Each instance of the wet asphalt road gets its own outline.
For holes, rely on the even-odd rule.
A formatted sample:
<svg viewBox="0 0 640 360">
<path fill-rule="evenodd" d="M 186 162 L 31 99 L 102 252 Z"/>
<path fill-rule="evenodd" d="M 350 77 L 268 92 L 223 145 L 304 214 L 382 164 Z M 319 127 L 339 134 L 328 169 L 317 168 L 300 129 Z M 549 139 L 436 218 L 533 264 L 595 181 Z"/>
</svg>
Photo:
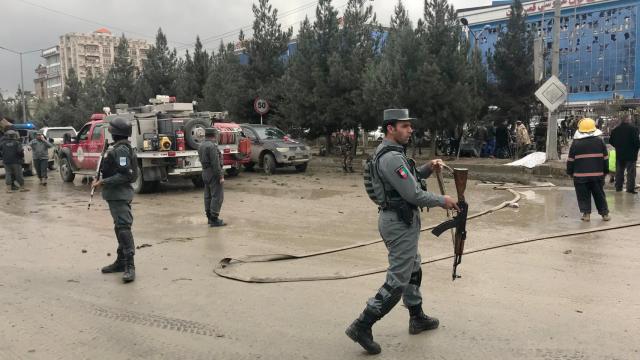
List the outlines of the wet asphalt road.
<svg viewBox="0 0 640 360">
<path fill-rule="evenodd" d="M 222 257 L 269 253 L 294 253 L 336 247 L 377 238 L 377 212 L 362 190 L 361 175 L 311 169 L 306 175 L 289 171 L 270 177 L 248 172 L 227 181 L 223 216 L 230 226 L 210 230 L 202 213 L 201 193 L 187 181 L 163 185 L 160 193 L 138 196 L 134 199 L 134 233 L 139 247 L 136 257 L 138 280 L 124 286 L 117 275 L 102 275 L 98 268 L 113 261 L 116 244 L 107 207 L 97 194 L 92 210 L 87 212 L 88 186 L 81 183 L 63 184 L 55 173 L 47 187 L 40 187 L 35 178 L 27 178 L 28 193 L 0 194 L 0 314 L 0 359 L 359 359 L 367 356 L 342 333 L 383 281 L 384 275 L 373 275 L 349 280 L 275 284 L 246 284 L 219 278 L 211 271 Z M 374 335 L 384 349 L 379 359 L 640 359 L 640 302 L 639 298 L 640 260 L 639 226 L 625 229 L 524 244 L 465 256 L 459 271 L 464 278 L 451 282 L 449 260 L 424 266 L 423 291 L 425 312 L 441 319 L 440 329 L 415 336 L 407 334 L 408 312 L 400 305 L 374 327 Z M 523 196 L 519 209 L 506 209 L 469 222 L 467 248 L 483 248 L 522 238 L 606 225 L 595 214 L 591 223 L 580 223 L 573 189 L 562 187 L 550 189 L 519 189 Z M 386 257 L 384 245 L 373 246 L 310 259 L 270 264 L 246 264 L 237 272 L 281 277 L 355 271 L 385 265 Z M 610 225 L 639 221 L 640 197 L 607 190 L 613 219 Z M 472 214 L 512 198 L 512 194 L 473 182 L 468 188 Z M 423 232 L 421 250 L 423 257 L 451 253 L 450 241 Z M 444 211 L 435 208 L 422 214 L 424 225 L 444 220 Z"/>
</svg>

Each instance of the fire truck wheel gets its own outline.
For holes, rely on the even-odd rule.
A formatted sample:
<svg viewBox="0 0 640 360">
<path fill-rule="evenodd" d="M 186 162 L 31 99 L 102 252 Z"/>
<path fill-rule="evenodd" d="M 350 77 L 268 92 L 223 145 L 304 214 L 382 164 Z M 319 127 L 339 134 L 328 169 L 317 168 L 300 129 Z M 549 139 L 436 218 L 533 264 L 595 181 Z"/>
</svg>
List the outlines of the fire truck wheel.
<svg viewBox="0 0 640 360">
<path fill-rule="evenodd" d="M 197 188 L 203 188 L 204 186 L 204 181 L 201 176 L 197 176 L 191 178 L 193 185 Z"/>
<path fill-rule="evenodd" d="M 73 172 L 71 165 L 68 158 L 64 157 L 59 159 L 59 169 L 61 177 L 64 182 L 73 182 L 75 175 Z"/>
<path fill-rule="evenodd" d="M 211 127 L 211 123 L 204 119 L 191 119 L 184 125 L 185 140 L 188 146 L 192 149 L 197 150 L 204 139 L 204 129 Z"/>
<path fill-rule="evenodd" d="M 157 191 L 160 181 L 145 181 L 143 175 L 142 167 L 139 164 L 138 169 L 138 176 L 136 180 L 133 184 L 133 189 L 136 194 L 140 194 L 151 193 Z"/>
<path fill-rule="evenodd" d="M 276 167 L 276 162 L 274 156 L 270 153 L 266 153 L 263 157 L 263 169 L 265 174 L 268 175 L 272 175 L 275 173 Z"/>
</svg>

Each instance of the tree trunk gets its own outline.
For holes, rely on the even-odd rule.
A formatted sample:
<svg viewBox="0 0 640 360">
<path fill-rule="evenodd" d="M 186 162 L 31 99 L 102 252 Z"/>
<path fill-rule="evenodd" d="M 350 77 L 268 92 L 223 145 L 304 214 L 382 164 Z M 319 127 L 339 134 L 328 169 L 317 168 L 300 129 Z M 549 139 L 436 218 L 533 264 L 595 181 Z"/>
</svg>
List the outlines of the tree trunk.
<svg viewBox="0 0 640 360">
<path fill-rule="evenodd" d="M 438 156 L 437 151 L 437 141 L 438 137 L 437 135 L 437 131 L 433 129 L 431 129 L 432 138 L 431 145 L 431 151 L 430 155 L 433 159 L 434 158 Z"/>
</svg>

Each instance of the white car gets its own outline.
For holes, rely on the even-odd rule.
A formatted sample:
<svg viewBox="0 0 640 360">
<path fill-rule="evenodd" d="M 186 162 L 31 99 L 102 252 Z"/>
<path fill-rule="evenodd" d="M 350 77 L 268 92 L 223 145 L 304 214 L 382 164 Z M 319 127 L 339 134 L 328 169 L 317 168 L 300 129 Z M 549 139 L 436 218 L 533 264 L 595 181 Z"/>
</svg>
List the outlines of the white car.
<svg viewBox="0 0 640 360">
<path fill-rule="evenodd" d="M 44 133 L 45 137 L 49 139 L 53 139 L 55 145 L 59 145 L 63 143 L 64 135 L 68 133 L 72 137 L 77 136 L 77 131 L 72 127 L 45 127 L 41 129 Z"/>
<path fill-rule="evenodd" d="M 368 140 L 377 141 L 381 141 L 385 136 L 383 132 L 382 131 L 382 127 L 378 127 L 377 130 L 369 132 L 368 135 Z"/>
</svg>

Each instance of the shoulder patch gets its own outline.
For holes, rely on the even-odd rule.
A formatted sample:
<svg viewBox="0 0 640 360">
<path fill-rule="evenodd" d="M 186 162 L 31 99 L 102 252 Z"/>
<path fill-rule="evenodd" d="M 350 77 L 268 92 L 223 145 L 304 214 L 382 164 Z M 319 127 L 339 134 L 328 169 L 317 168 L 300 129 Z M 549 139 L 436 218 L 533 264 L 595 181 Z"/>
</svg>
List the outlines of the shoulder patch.
<svg viewBox="0 0 640 360">
<path fill-rule="evenodd" d="M 126 166 L 127 164 L 127 157 L 119 157 L 119 165 L 122 166 Z"/>
<path fill-rule="evenodd" d="M 396 169 L 395 172 L 399 177 L 403 179 L 407 179 L 409 175 L 409 173 L 407 169 L 404 165 L 402 165 Z"/>
</svg>

